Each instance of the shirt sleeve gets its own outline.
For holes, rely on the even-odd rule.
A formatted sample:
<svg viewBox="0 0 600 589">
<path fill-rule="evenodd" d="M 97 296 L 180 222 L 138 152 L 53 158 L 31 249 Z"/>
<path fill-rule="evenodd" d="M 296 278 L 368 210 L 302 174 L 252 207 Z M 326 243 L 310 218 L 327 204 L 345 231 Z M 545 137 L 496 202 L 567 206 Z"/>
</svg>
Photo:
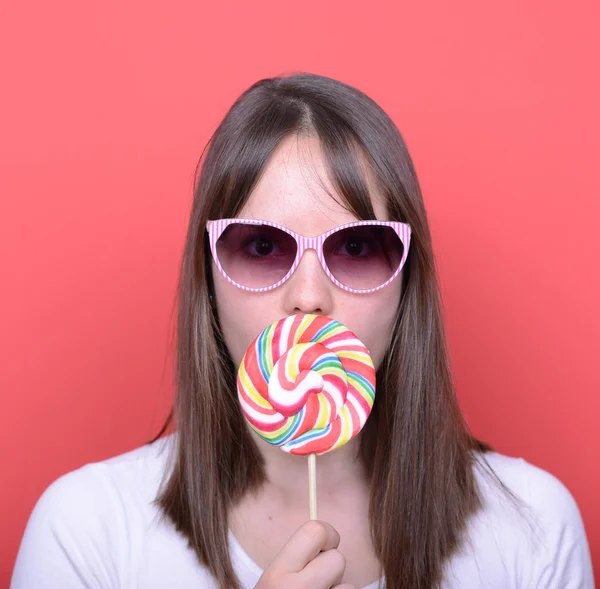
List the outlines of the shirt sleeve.
<svg viewBox="0 0 600 589">
<path fill-rule="evenodd" d="M 117 567 L 113 557 L 117 549 L 114 545 L 115 516 L 117 512 L 102 478 L 98 476 L 101 465 L 87 465 L 57 479 L 43 493 L 35 505 L 26 526 L 13 571 L 10 589 L 81 589 L 106 589 L 119 587 Z"/>
<path fill-rule="evenodd" d="M 540 535 L 541 549 L 533 564 L 534 588 L 539 589 L 595 589 L 590 551 L 581 515 L 574 497 L 563 483 L 554 475 L 526 462 L 527 468 L 526 482 L 529 504 L 534 506 L 541 526 Z"/>
</svg>

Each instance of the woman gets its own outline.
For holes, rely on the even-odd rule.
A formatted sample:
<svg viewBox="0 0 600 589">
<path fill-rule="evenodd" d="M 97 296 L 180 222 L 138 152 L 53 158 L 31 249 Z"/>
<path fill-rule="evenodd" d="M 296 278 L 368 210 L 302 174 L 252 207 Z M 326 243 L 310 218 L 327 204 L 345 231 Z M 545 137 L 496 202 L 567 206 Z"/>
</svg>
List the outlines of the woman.
<svg viewBox="0 0 600 589">
<path fill-rule="evenodd" d="M 88 465 L 57 480 L 44 493 L 31 516 L 17 560 L 12 587 L 189 587 L 314 589 L 385 586 L 391 588 L 593 588 L 589 550 L 577 505 L 567 489 L 552 475 L 520 459 L 500 455 L 470 434 L 456 399 L 447 352 L 430 234 L 424 204 L 410 155 L 393 121 L 365 93 L 323 76 L 302 74 L 258 81 L 236 101 L 211 139 L 198 179 L 181 270 L 177 342 L 176 433 L 108 461 Z M 235 377 L 241 359 L 255 336 L 276 319 L 300 313 L 324 315 L 340 321 L 358 336 L 370 351 L 377 371 L 376 403 L 363 431 L 346 445 L 318 458 L 319 520 L 307 522 L 306 461 L 267 444 L 247 426 L 237 401 Z M 410 241 L 389 231 L 390 224 L 375 225 L 378 241 L 337 232 L 336 249 L 324 247 L 324 266 L 313 249 L 307 249 L 291 274 L 296 244 L 291 233 L 312 238 L 359 220 L 396 221 L 410 229 Z M 327 272 L 342 257 L 361 269 L 333 281 Z M 381 282 L 372 269 L 384 256 L 393 280 Z"/>
</svg>

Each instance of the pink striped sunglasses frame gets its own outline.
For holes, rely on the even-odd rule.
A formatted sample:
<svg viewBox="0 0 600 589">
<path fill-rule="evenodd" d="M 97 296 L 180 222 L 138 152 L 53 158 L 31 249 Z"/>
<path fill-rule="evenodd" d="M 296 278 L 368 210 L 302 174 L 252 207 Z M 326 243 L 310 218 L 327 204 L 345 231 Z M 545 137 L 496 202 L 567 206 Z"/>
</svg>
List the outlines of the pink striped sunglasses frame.
<svg viewBox="0 0 600 589">
<path fill-rule="evenodd" d="M 352 293 L 365 294 L 380 290 L 392 282 L 400 273 L 406 261 L 409 249 L 411 234 L 410 225 L 401 222 L 372 220 L 352 222 L 337 227 L 315 237 L 306 237 L 296 233 L 286 227 L 270 221 L 256 219 L 228 218 L 230 219 L 208 220 L 206 227 L 209 235 L 210 247 L 214 261 L 222 275 L 232 284 L 243 290 L 254 292 L 265 292 L 275 289 L 289 279 L 299 264 L 305 250 L 309 248 L 314 249 L 323 268 L 328 277 L 339 287 Z M 330 271 L 324 258 L 323 243 L 327 238 L 338 231 L 348 228 L 371 225 L 392 227 L 398 236 L 403 245 L 403 252 L 401 261 L 395 273 L 384 283 L 372 289 L 360 290 L 354 289 L 343 284 L 336 279 Z M 289 271 L 284 277 L 274 284 L 266 287 L 254 288 L 239 284 L 230 277 L 223 268 L 218 258 L 217 249 L 217 242 L 226 228 L 233 223 L 256 225 L 266 225 L 282 230 L 294 238 L 297 244 L 297 251 L 295 259 Z"/>
</svg>

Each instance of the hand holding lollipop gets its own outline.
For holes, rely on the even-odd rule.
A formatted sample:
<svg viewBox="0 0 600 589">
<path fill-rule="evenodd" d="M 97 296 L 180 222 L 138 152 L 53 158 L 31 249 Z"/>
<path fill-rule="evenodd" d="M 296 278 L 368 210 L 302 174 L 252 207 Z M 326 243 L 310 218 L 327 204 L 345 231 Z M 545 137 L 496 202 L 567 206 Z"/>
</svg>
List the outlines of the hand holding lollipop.
<svg viewBox="0 0 600 589">
<path fill-rule="evenodd" d="M 239 367 L 237 381 L 238 397 L 245 416 L 253 430 L 266 441 L 292 454 L 309 456 L 309 488 L 311 519 L 316 519 L 316 495 L 315 456 L 342 446 L 362 429 L 373 406 L 375 391 L 375 370 L 369 352 L 359 339 L 344 325 L 328 317 L 302 314 L 287 317 L 275 322 L 264 329 L 250 345 Z"/>
</svg>

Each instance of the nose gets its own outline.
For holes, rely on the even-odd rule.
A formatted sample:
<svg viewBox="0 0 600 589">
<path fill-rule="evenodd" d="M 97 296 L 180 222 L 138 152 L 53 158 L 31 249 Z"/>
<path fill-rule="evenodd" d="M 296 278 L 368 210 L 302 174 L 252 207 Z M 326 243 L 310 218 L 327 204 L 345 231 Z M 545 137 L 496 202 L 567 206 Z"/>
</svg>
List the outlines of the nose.
<svg viewBox="0 0 600 589">
<path fill-rule="evenodd" d="M 289 315 L 301 313 L 310 314 L 330 315 L 333 304 L 333 295 L 332 290 L 336 287 L 326 274 L 318 258 L 316 251 L 312 249 L 306 249 L 303 254 L 299 264 L 291 277 L 281 287 L 285 289 L 284 298 L 285 312 Z"/>
</svg>

